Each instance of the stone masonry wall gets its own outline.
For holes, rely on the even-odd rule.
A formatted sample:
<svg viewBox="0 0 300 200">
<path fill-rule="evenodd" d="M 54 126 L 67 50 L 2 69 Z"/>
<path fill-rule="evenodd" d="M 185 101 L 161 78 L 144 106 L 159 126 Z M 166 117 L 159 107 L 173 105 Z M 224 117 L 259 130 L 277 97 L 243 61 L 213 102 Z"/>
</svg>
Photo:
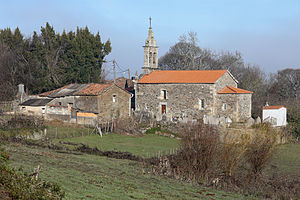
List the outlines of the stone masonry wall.
<svg viewBox="0 0 300 200">
<path fill-rule="evenodd" d="M 172 120 L 174 118 L 187 118 L 191 120 L 194 119 L 201 119 L 205 115 L 211 114 L 214 99 L 213 98 L 213 84 L 138 84 L 136 92 L 136 111 L 145 111 L 150 112 L 153 118 L 160 120 L 164 117 L 168 120 Z M 162 105 L 166 105 L 166 114 L 162 114 Z M 164 99 L 162 90 L 167 90 L 167 95 L 166 99 Z M 200 99 L 204 99 L 204 108 L 201 108 L 200 103 Z"/>
<path fill-rule="evenodd" d="M 223 88 L 227 86 L 236 87 L 237 87 L 237 84 L 228 72 L 225 72 L 223 76 L 218 79 L 215 84 L 215 86 L 216 92 L 217 92 Z"/>
<path fill-rule="evenodd" d="M 131 94 L 127 92 L 116 86 L 112 86 L 112 87 L 108 89 L 100 95 L 98 97 L 98 104 L 99 116 L 100 120 L 110 120 L 114 118 L 125 118 L 129 116 L 130 116 L 131 108 Z M 113 95 L 116 95 L 116 102 L 113 102 Z"/>
<path fill-rule="evenodd" d="M 136 86 L 136 112 L 147 112 L 154 118 L 159 121 L 163 119 L 170 120 L 179 119 L 196 120 L 204 118 L 205 116 L 224 117 L 229 117 L 234 121 L 239 121 L 248 119 L 251 115 L 251 94 L 218 94 L 216 93 L 226 86 L 237 87 L 237 84 L 227 71 L 223 76 L 218 79 L 215 84 L 144 84 L 138 83 Z M 166 100 L 164 97 L 163 90 L 167 91 Z M 204 108 L 201 107 L 201 100 L 204 99 Z M 165 106 L 167 112 L 162 113 Z"/>
<path fill-rule="evenodd" d="M 238 95 L 239 99 L 238 103 L 239 107 L 239 121 L 244 121 L 250 118 L 251 117 L 252 101 L 252 94 L 240 94 Z"/>
<path fill-rule="evenodd" d="M 237 122 L 240 121 L 245 121 L 249 118 L 251 117 L 251 94 L 217 94 L 216 108 L 218 111 L 218 116 L 216 117 L 228 117 L 232 120 Z"/>
<path fill-rule="evenodd" d="M 92 112 L 98 113 L 98 100 L 97 96 L 79 96 L 75 97 L 75 104 L 76 108 L 80 109 L 80 110 Z"/>
</svg>

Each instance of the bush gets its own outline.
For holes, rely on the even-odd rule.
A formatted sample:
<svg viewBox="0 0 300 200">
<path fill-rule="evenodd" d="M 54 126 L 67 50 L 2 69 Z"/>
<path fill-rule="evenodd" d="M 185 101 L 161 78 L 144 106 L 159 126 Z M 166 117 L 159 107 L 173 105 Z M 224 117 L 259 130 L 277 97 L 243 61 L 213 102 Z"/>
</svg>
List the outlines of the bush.
<svg viewBox="0 0 300 200">
<path fill-rule="evenodd" d="M 262 125 L 261 127 L 257 128 L 254 136 L 251 141 L 246 147 L 245 155 L 246 161 L 249 165 L 251 170 L 252 175 L 256 175 L 261 174 L 262 170 L 270 159 L 273 153 L 278 137 L 280 133 L 268 125 Z"/>
<path fill-rule="evenodd" d="M 293 102 L 288 104 L 287 109 L 287 113 L 288 129 L 290 133 L 294 136 L 298 138 L 300 137 L 300 101 L 295 101 Z"/>
<path fill-rule="evenodd" d="M 158 164 L 156 171 L 161 174 L 166 174 L 183 180 L 201 182 L 205 179 L 209 177 L 208 174 L 213 171 L 214 159 L 216 155 L 218 143 L 218 137 L 217 130 L 210 126 L 206 126 L 202 124 L 196 125 L 186 126 L 186 131 L 184 132 L 180 149 L 176 154 L 167 156 L 161 158 Z"/>
</svg>

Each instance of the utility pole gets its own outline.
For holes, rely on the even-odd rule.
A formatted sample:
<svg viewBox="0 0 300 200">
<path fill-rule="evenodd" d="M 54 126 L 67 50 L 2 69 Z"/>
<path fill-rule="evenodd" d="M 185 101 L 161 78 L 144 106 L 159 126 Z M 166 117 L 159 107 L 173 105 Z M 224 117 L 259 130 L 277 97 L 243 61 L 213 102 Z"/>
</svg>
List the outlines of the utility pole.
<svg viewBox="0 0 300 200">
<path fill-rule="evenodd" d="M 130 74 L 130 69 L 128 67 L 128 79 L 131 79 Z"/>
<path fill-rule="evenodd" d="M 116 62 L 114 58 L 113 62 L 113 66 L 114 76 L 114 84 L 116 84 L 116 73 L 115 66 Z"/>
</svg>

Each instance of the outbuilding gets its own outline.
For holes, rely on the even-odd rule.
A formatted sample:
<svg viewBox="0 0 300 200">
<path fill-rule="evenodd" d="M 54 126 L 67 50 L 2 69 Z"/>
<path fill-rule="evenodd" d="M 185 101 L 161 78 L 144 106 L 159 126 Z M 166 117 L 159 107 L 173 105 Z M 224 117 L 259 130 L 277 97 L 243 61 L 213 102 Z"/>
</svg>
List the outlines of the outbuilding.
<svg viewBox="0 0 300 200">
<path fill-rule="evenodd" d="M 287 111 L 286 107 L 282 106 L 266 106 L 263 108 L 263 112 L 262 117 L 264 123 L 269 123 L 273 126 L 286 126 L 287 122 Z"/>
</svg>

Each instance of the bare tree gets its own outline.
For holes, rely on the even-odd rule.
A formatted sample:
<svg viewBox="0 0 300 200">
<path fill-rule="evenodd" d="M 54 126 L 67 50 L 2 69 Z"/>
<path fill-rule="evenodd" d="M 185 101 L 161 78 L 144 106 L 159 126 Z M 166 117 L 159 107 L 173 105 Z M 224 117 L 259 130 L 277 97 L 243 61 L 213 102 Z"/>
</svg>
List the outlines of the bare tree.
<svg viewBox="0 0 300 200">
<path fill-rule="evenodd" d="M 277 74 L 273 74 L 272 76 L 272 80 L 270 88 L 270 95 L 271 95 L 279 100 L 279 102 L 282 102 L 288 99 L 299 99 L 300 97 L 300 69 L 289 69 L 289 68 L 277 72 Z"/>
<path fill-rule="evenodd" d="M 169 49 L 167 53 L 159 59 L 159 66 L 161 69 L 174 70 L 196 70 L 219 69 L 229 69 L 232 67 L 242 65 L 244 64 L 242 58 L 241 54 L 238 52 L 233 53 L 229 52 L 225 52 L 217 53 L 209 49 L 199 47 L 198 42 L 197 34 L 194 32 L 189 32 L 187 35 L 185 34 L 179 37 L 179 41 Z"/>
</svg>

